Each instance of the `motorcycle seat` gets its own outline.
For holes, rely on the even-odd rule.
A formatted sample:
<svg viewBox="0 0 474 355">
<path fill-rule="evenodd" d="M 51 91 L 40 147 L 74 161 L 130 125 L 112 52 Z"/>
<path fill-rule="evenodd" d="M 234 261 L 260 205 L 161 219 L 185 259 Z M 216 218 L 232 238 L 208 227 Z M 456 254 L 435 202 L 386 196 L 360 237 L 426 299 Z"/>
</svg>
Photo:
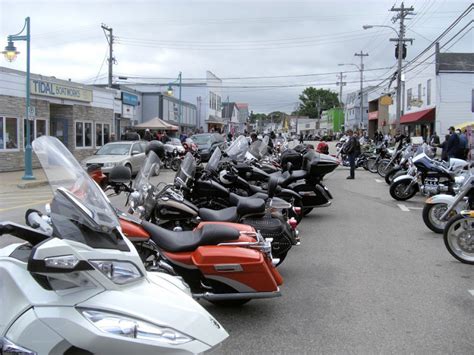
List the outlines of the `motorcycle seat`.
<svg viewBox="0 0 474 355">
<path fill-rule="evenodd" d="M 269 199 L 268 198 L 268 194 L 264 192 L 257 192 L 252 195 L 248 197 L 255 198 L 265 200 Z"/>
<path fill-rule="evenodd" d="M 209 245 L 215 245 L 224 242 L 236 240 L 240 237 L 240 232 L 236 229 L 221 225 L 205 225 L 200 229 L 193 231 L 176 232 L 165 229 L 146 221 L 142 221 L 142 226 L 145 231 L 149 233 L 152 240 L 160 248 L 170 252 L 181 252 L 192 251 L 196 249 L 200 246 Z"/>
<path fill-rule="evenodd" d="M 215 210 L 204 208 L 199 208 L 199 217 L 204 221 L 209 221 L 232 222 L 237 222 L 239 218 L 237 211 L 237 207 L 233 206 L 235 207 L 230 207 L 219 210 Z"/>
<path fill-rule="evenodd" d="M 285 178 L 284 178 L 280 181 L 280 185 L 284 187 L 288 186 L 290 184 L 295 181 L 300 180 L 305 178 L 307 174 L 307 171 L 305 170 L 295 170 L 289 175 Z"/>
<path fill-rule="evenodd" d="M 239 216 L 251 214 L 265 213 L 265 201 L 260 198 L 248 197 L 240 196 L 234 193 L 230 193 L 229 198 L 231 203 L 237 206 L 237 213 Z"/>
</svg>

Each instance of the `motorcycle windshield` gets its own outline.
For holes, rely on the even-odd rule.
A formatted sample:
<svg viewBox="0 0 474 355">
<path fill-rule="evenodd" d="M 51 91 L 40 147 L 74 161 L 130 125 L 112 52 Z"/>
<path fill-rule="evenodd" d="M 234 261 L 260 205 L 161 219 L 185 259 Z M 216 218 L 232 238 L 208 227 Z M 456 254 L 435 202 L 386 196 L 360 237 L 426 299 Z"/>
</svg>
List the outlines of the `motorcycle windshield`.
<svg viewBox="0 0 474 355">
<path fill-rule="evenodd" d="M 51 220 L 56 229 L 60 226 L 68 226 L 58 231 L 61 237 L 85 242 L 81 236 L 81 231 L 90 230 L 105 233 L 109 232 L 119 226 L 119 221 L 113 208 L 104 193 L 99 187 L 88 175 L 68 149 L 55 137 L 43 136 L 33 140 L 33 149 L 44 171 L 54 195 L 51 205 Z"/>
<path fill-rule="evenodd" d="M 267 153 L 268 155 L 268 150 L 269 136 L 265 136 L 262 140 L 258 140 L 252 143 L 248 149 L 249 153 L 253 155 L 256 159 L 262 159 Z"/>
<path fill-rule="evenodd" d="M 247 140 L 244 136 L 240 136 L 234 141 L 233 141 L 231 145 L 227 148 L 226 153 L 229 157 L 230 158 L 234 160 L 243 160 L 245 157 L 245 155 L 249 148 L 249 145 Z"/>
<path fill-rule="evenodd" d="M 182 188 L 190 188 L 195 174 L 196 168 L 196 163 L 191 153 L 188 152 L 185 157 L 181 163 L 179 168 L 176 173 L 174 181 L 176 185 Z"/>
<path fill-rule="evenodd" d="M 207 164 L 205 169 L 210 172 L 214 173 L 217 172 L 218 168 L 219 161 L 221 160 L 222 154 L 220 148 L 216 148 L 210 158 Z"/>
<path fill-rule="evenodd" d="M 143 187 L 149 184 L 149 180 L 156 168 L 160 163 L 160 160 L 156 153 L 151 150 L 148 154 L 146 159 L 144 163 L 136 177 L 133 185 L 134 189 L 141 192 Z"/>
</svg>

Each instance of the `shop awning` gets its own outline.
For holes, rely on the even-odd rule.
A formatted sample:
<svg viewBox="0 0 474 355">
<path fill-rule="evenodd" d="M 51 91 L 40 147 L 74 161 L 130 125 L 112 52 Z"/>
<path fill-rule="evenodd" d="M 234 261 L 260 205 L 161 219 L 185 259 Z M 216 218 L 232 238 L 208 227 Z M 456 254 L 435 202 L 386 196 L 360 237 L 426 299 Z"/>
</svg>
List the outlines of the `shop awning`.
<svg viewBox="0 0 474 355">
<path fill-rule="evenodd" d="M 223 122 L 222 118 L 213 115 L 209 115 L 208 119 L 206 121 L 207 124 L 220 125 L 222 125 L 221 126 L 225 124 L 225 122 Z"/>
<path fill-rule="evenodd" d="M 137 125 L 133 126 L 134 129 L 147 129 L 145 128 L 156 130 L 170 130 L 177 131 L 179 127 L 171 124 L 157 117 Z"/>
<path fill-rule="evenodd" d="M 458 124 L 454 126 L 456 130 L 457 129 L 463 130 L 470 126 L 473 127 L 474 127 L 474 121 L 468 121 L 470 122 L 465 122 Z"/>
<path fill-rule="evenodd" d="M 432 108 L 431 109 L 423 110 L 417 112 L 411 113 L 401 116 L 400 121 L 401 124 L 406 124 L 423 121 L 424 122 L 431 122 L 435 120 L 435 110 L 436 109 Z"/>
</svg>

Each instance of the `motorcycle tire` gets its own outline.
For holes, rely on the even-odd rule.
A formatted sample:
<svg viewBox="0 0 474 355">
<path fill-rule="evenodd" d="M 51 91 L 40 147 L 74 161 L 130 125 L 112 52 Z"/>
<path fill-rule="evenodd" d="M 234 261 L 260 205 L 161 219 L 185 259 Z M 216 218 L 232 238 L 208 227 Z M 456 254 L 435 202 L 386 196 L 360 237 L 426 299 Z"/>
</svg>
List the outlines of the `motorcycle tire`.
<svg viewBox="0 0 474 355">
<path fill-rule="evenodd" d="M 159 176 L 159 175 L 161 171 L 161 164 L 156 164 L 154 170 L 153 174 L 155 175 L 153 176 Z"/>
<path fill-rule="evenodd" d="M 170 169 L 171 167 L 171 161 L 168 159 L 167 158 L 164 162 L 164 166 L 166 169 Z"/>
<path fill-rule="evenodd" d="M 447 221 L 442 221 L 438 218 L 444 214 L 448 207 L 447 203 L 437 203 L 435 204 L 425 204 L 422 214 L 424 223 L 428 228 L 434 232 L 439 234 L 443 233 L 447 223 Z M 454 210 L 453 213 L 450 217 L 456 216 L 456 213 Z"/>
<path fill-rule="evenodd" d="M 181 164 L 181 159 L 173 159 L 171 163 L 171 169 L 174 171 L 178 171 L 179 168 Z"/>
<path fill-rule="evenodd" d="M 389 185 L 391 185 L 393 181 L 396 177 L 396 176 L 400 176 L 396 174 L 398 174 L 401 172 L 405 173 L 405 171 L 404 170 L 396 169 L 391 169 L 385 176 L 385 182 Z"/>
<path fill-rule="evenodd" d="M 390 189 L 390 195 L 396 200 L 401 201 L 405 201 L 411 198 L 417 193 L 417 189 L 413 186 L 411 187 L 409 191 L 405 192 L 405 191 L 410 183 L 410 181 L 403 179 L 405 180 L 398 181 L 391 184 Z"/>
<path fill-rule="evenodd" d="M 384 159 L 380 161 L 377 167 L 377 172 L 381 177 L 385 177 L 390 168 L 389 163 L 390 165 L 390 160 L 386 159 Z"/>
<path fill-rule="evenodd" d="M 362 166 L 364 170 L 365 169 L 367 172 L 368 170 L 368 158 L 364 159 Z"/>
<path fill-rule="evenodd" d="M 367 170 L 371 172 L 372 173 L 377 173 L 377 165 L 378 167 L 377 159 L 374 157 L 367 159 Z"/>
<path fill-rule="evenodd" d="M 468 217 L 464 217 L 461 215 L 457 215 L 448 222 L 444 230 L 443 239 L 446 247 L 451 255 L 462 263 L 474 265 L 474 237 L 470 237 L 474 234 L 474 218 Z"/>
</svg>

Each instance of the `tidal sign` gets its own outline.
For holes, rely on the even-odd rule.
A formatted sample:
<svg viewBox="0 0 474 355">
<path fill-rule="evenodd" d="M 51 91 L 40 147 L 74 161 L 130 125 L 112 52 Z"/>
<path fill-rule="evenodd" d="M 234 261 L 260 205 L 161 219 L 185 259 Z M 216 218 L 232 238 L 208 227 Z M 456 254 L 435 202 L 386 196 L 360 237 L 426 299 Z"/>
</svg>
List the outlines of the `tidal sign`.
<svg viewBox="0 0 474 355">
<path fill-rule="evenodd" d="M 67 99 L 79 101 L 90 102 L 92 101 L 92 90 L 86 89 L 79 87 L 70 86 L 41 80 L 30 80 L 30 86 L 31 94 L 47 96 L 52 97 L 56 97 L 62 99 Z"/>
</svg>

